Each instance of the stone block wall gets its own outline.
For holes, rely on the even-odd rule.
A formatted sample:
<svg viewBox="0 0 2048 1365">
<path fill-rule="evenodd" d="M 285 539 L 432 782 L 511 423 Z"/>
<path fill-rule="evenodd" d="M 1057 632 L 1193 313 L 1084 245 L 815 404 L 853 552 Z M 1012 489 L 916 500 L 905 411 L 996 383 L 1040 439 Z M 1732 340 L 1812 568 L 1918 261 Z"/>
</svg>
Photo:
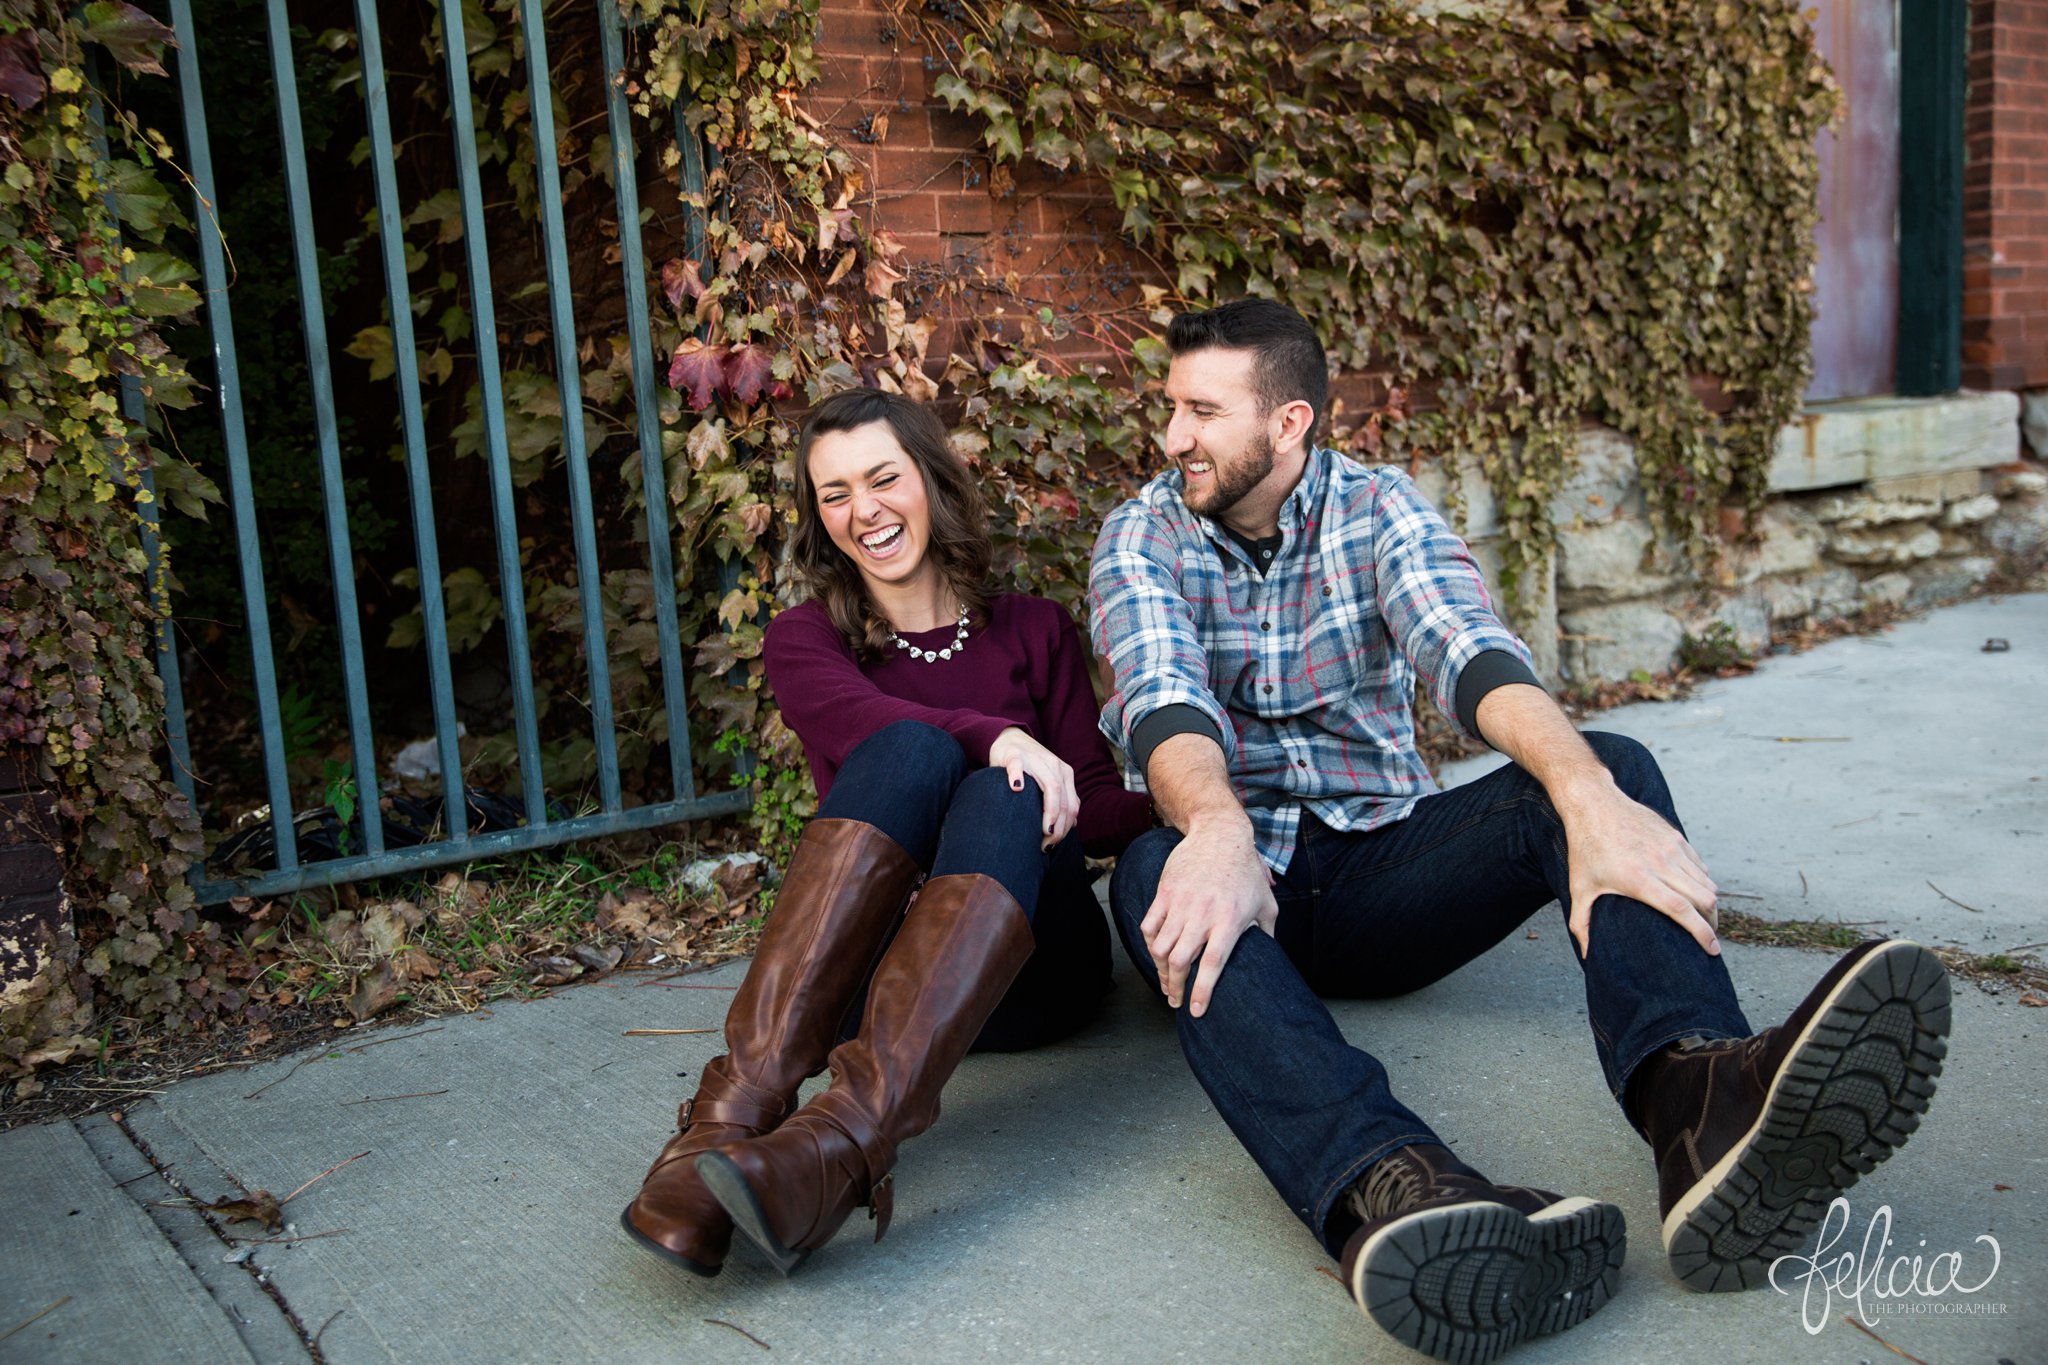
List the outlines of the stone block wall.
<svg viewBox="0 0 2048 1365">
<path fill-rule="evenodd" d="M 1517 621 L 1545 679 L 1556 685 L 1585 685 L 1674 667 L 1688 636 L 1703 637 L 1720 621 L 1752 652 L 1805 625 L 1846 617 L 1877 606 L 1918 608 L 1963 597 L 2002 569 L 2027 569 L 2048 553 L 2048 470 L 2020 459 L 2020 404 L 2011 392 L 1919 400 L 1883 399 L 1817 406 L 1784 430 L 1773 472 L 1774 494 L 1750 543 L 1732 547 L 1712 574 L 1701 576 L 1652 528 L 1630 442 L 1610 429 L 1582 431 L 1579 467 L 1551 508 L 1559 549 L 1546 580 L 1534 586 Z M 1491 498 L 1475 469 L 1462 474 L 1464 528 L 1482 568 L 1497 582 L 1498 532 Z M 1450 492 L 1443 473 L 1426 470 L 1421 485 L 1441 506 Z"/>
</svg>

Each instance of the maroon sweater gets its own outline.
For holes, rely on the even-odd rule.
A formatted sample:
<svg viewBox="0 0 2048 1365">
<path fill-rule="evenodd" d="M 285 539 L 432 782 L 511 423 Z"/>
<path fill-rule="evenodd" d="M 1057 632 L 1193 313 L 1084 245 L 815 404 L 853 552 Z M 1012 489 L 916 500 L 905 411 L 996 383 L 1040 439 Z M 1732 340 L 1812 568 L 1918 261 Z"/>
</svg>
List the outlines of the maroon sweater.
<svg viewBox="0 0 2048 1365">
<path fill-rule="evenodd" d="M 764 666 L 784 719 L 802 742 L 821 798 L 854 747 L 896 720 L 919 721 L 940 728 L 958 740 L 971 765 L 987 765 L 990 746 L 1004 728 L 1017 725 L 1072 766 L 1080 807 L 1077 829 L 1090 855 L 1113 855 L 1153 824 L 1149 796 L 1125 790 L 1096 725 L 1098 711 L 1078 630 L 1062 609 L 1046 599 L 1007 593 L 992 600 L 987 623 L 973 629 L 954 658 L 926 663 L 899 649 L 877 661 L 860 662 L 819 601 L 809 601 L 776 615 L 765 634 Z M 952 644 L 957 625 L 903 636 L 917 647 L 933 651 Z"/>
</svg>

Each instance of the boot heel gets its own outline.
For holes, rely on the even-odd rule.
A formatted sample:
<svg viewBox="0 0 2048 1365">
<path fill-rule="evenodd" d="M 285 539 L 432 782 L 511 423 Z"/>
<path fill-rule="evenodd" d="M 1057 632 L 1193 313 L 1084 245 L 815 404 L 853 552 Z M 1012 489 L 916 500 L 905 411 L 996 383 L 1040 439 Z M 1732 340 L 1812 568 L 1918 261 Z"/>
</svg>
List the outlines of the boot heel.
<svg viewBox="0 0 2048 1365">
<path fill-rule="evenodd" d="M 809 1250 L 788 1248 L 775 1233 L 765 1209 L 737 1165 L 721 1152 L 709 1151 L 697 1156 L 696 1174 L 731 1218 L 735 1229 L 747 1237 L 782 1275 L 788 1276 L 809 1257 Z"/>
</svg>

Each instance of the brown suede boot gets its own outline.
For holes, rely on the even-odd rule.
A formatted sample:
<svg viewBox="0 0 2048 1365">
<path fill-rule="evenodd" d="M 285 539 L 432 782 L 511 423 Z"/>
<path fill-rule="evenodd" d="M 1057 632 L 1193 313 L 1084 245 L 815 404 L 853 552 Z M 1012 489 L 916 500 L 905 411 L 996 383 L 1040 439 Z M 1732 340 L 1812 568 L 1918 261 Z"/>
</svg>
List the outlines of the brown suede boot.
<svg viewBox="0 0 2048 1365">
<path fill-rule="evenodd" d="M 1703 1291 L 1742 1290 L 1766 1284 L 1772 1261 L 1800 1250 L 1834 1198 L 1903 1144 L 1927 1107 L 1944 1061 L 1951 997 L 1945 968 L 1930 951 L 1909 941 L 1864 942 L 1838 961 L 1784 1024 L 1742 1041 L 1688 1039 L 1643 1061 L 1629 1081 L 1628 1099 L 1657 1161 L 1664 1246 L 1673 1271 L 1688 1288 Z"/>
<path fill-rule="evenodd" d="M 717 1275 L 729 1249 L 732 1223 L 696 1176 L 693 1157 L 708 1148 L 768 1131 L 788 1113 L 801 1081 L 822 1068 L 843 1015 L 919 872 L 916 862 L 894 841 L 873 826 L 852 820 L 816 819 L 807 826 L 790 863 L 753 961 L 726 1017 L 727 1053 L 706 1064 L 695 1096 L 679 1110 L 679 1128 L 653 1164 L 636 1199 L 621 1213 L 622 1224 L 637 1242 L 701 1275 Z"/>
<path fill-rule="evenodd" d="M 900 1143 L 928 1129 L 938 1116 L 940 1091 L 1033 949 L 1033 938 L 1027 916 L 998 881 L 978 874 L 942 876 L 927 882 L 874 975 L 859 1036 L 831 1052 L 832 1085 L 771 1133 L 706 1152 L 696 1160 L 703 1181 L 745 1235 L 786 1275 L 833 1236 L 854 1208 L 865 1203 L 877 1223 L 876 1240 L 887 1231 L 892 1205 L 890 1172 Z"/>
<path fill-rule="evenodd" d="M 1610 1204 L 1518 1186 L 1496 1186 L 1438 1144 L 1417 1144 L 1398 1149 L 1376 1163 L 1345 1194 L 1346 1203 L 1363 1224 L 1347 1241 L 1342 1258 L 1345 1281 L 1365 1314 L 1397 1340 L 1438 1359 L 1465 1365 L 1484 1365 L 1530 1336 L 1554 1333 L 1576 1325 L 1608 1302 L 1618 1286 L 1626 1239 L 1622 1211 Z"/>
</svg>

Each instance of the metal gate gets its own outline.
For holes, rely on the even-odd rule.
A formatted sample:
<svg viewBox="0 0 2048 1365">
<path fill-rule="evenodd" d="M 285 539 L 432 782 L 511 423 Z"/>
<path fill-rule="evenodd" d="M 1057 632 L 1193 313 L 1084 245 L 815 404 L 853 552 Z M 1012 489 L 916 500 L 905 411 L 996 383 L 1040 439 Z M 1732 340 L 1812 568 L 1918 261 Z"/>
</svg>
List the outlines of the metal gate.
<svg viewBox="0 0 2048 1365">
<path fill-rule="evenodd" d="M 360 783 L 361 851 L 313 862 L 302 861 L 285 763 L 284 735 L 199 56 L 207 35 L 194 31 L 191 0 L 170 0 L 177 41 L 177 77 L 194 198 L 205 312 L 217 369 L 216 395 L 226 458 L 226 499 L 233 512 L 275 868 L 253 876 L 214 878 L 195 868 L 194 887 L 202 902 L 271 895 L 742 810 L 749 800 L 744 789 L 700 796 L 694 788 L 673 563 L 666 526 L 647 526 L 648 570 L 656 600 L 660 671 L 669 734 L 669 799 L 627 808 L 622 798 L 541 0 L 520 0 L 549 305 L 596 754 L 597 811 L 554 818 L 544 791 L 461 0 L 439 0 L 524 821 L 514 828 L 477 832 L 468 819 L 377 0 L 354 0 L 383 268 L 391 327 L 441 789 L 441 838 L 404 848 L 389 848 L 377 798 L 377 774 L 295 64 L 284 0 L 267 0 L 269 39 L 306 359 L 316 426 L 326 535 L 354 774 Z M 650 517 L 666 484 L 618 0 L 598 0 L 589 22 L 599 25 L 620 234 L 639 461 Z M 168 623 L 159 632 L 157 661 L 166 691 L 170 751 L 181 791 L 196 795 L 178 658 Z M 705 150 L 696 134 L 677 123 L 684 188 L 702 195 Z M 155 505 L 146 505 L 145 549 L 159 552 Z M 684 222 L 692 246 L 702 244 L 702 217 Z M 132 382 L 125 396 L 132 418 L 141 416 Z"/>
</svg>

